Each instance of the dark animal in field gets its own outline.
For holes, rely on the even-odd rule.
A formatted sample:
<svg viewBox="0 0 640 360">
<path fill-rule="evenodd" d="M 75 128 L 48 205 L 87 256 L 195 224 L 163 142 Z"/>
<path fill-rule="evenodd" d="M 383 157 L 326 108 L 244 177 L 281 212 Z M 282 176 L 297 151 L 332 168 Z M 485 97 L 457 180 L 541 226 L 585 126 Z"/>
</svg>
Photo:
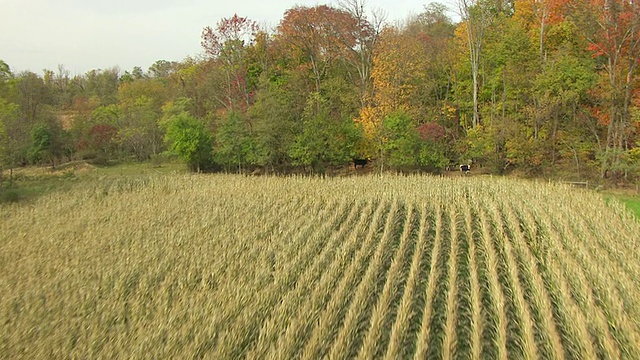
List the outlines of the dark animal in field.
<svg viewBox="0 0 640 360">
<path fill-rule="evenodd" d="M 354 158 L 353 161 L 354 165 L 354 169 L 358 169 L 357 168 L 359 165 L 362 169 L 362 167 L 366 166 L 369 161 L 368 159 L 358 159 Z"/>
<path fill-rule="evenodd" d="M 462 164 L 461 166 L 460 164 L 460 169 L 461 173 L 465 174 L 469 174 L 470 172 L 470 165 L 466 164 Z"/>
</svg>

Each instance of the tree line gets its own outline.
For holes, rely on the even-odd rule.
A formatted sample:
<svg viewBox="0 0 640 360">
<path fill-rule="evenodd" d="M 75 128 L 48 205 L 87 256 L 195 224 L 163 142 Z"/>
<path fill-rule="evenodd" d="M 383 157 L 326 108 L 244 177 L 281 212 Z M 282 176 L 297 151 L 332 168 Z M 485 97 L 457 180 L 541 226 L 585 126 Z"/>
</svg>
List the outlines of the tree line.
<svg viewBox="0 0 640 360">
<path fill-rule="evenodd" d="M 353 158 L 372 158 L 381 169 L 439 172 L 451 165 L 471 161 L 493 173 L 517 172 L 536 176 L 568 171 L 582 176 L 637 177 L 640 170 L 640 102 L 637 65 L 640 60 L 640 4 L 622 0 L 457 0 L 460 22 L 452 21 L 445 6 L 434 2 L 401 23 L 388 24 L 382 12 L 369 11 L 362 0 L 343 0 L 337 5 L 296 6 L 286 11 L 275 29 L 263 29 L 253 20 L 235 15 L 203 29 L 200 39 L 205 57 L 173 61 L 158 60 L 145 71 L 139 67 L 123 72 L 117 68 L 93 70 L 73 77 L 63 66 L 37 74 L 30 71 L 14 74 L 7 63 L 0 61 L 0 163 L 5 169 L 28 164 L 55 164 L 66 159 L 89 159 L 98 163 L 131 158 L 143 161 L 169 153 L 182 157 L 194 171 L 218 170 L 243 172 L 259 168 L 269 172 L 286 172 L 296 168 L 318 173 L 349 164 Z"/>
</svg>

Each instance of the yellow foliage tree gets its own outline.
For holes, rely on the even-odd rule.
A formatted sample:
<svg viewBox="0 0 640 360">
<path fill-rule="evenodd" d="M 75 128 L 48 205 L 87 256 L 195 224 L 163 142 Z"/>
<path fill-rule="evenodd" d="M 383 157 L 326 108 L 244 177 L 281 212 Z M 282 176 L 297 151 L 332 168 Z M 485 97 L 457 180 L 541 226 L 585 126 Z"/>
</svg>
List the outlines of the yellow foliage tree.
<svg viewBox="0 0 640 360">
<path fill-rule="evenodd" d="M 386 28 L 382 33 L 374 55 L 372 72 L 373 84 L 373 98 L 369 105 L 361 109 L 359 118 L 355 121 L 362 124 L 366 138 L 373 140 L 377 137 L 378 130 L 384 117 L 394 112 L 402 111 L 414 119 L 418 118 L 421 112 L 420 95 L 420 87 L 425 81 L 425 73 L 426 61 L 424 45 L 418 38 L 394 28 Z"/>
</svg>

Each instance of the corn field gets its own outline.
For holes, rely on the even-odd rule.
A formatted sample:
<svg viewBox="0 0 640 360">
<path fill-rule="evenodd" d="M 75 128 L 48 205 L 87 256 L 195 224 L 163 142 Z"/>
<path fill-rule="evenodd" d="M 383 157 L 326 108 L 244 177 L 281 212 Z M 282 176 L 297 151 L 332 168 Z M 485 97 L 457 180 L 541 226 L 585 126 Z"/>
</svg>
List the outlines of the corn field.
<svg viewBox="0 0 640 360">
<path fill-rule="evenodd" d="M 409 176 L 369 176 L 345 178 L 251 177 L 228 175 L 173 175 L 102 179 L 78 186 L 77 190 L 46 195 L 29 203 L 0 206 L 0 358 L 110 358 L 321 359 L 425 359 L 429 358 L 552 359 L 640 358 L 640 224 L 618 203 L 607 205 L 598 194 L 561 185 L 504 179 Z"/>
</svg>

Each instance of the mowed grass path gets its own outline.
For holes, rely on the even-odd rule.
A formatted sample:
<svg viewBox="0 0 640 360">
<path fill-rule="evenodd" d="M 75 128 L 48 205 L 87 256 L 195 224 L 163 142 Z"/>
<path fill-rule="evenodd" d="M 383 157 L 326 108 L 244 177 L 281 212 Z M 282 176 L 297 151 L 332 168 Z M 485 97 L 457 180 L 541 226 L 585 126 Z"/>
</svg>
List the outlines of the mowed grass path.
<svg viewBox="0 0 640 360">
<path fill-rule="evenodd" d="M 635 214 L 639 221 L 640 219 L 640 196 L 617 196 L 617 200 L 625 204 L 629 209 L 631 211 Z"/>
<path fill-rule="evenodd" d="M 155 175 L 112 177 L 79 183 L 76 191 L 47 194 L 30 202 L 0 205 L 0 358 L 144 358 L 203 357 L 221 359 L 361 358 L 365 359 L 482 358 L 502 359 L 519 358 L 638 358 L 640 351 L 640 223 L 620 204 L 606 205 L 600 195 L 568 187 L 505 179 L 374 176 L 332 179 L 256 177 L 217 175 Z"/>
</svg>

